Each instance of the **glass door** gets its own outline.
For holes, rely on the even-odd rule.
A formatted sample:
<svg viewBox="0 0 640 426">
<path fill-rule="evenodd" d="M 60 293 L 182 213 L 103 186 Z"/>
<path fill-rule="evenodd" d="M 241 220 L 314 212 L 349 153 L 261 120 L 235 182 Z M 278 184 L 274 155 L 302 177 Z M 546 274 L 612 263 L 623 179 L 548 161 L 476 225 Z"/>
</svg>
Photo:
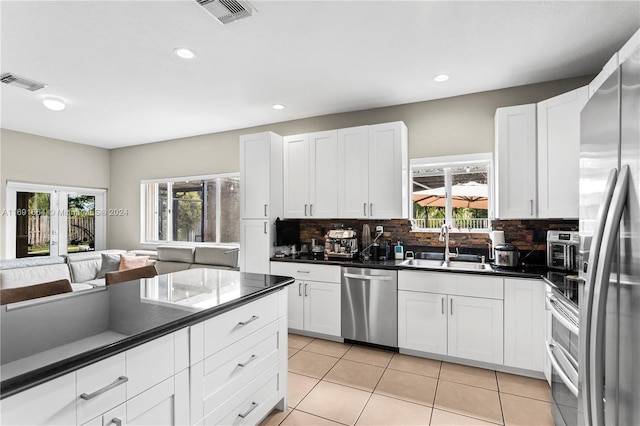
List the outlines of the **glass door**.
<svg viewBox="0 0 640 426">
<path fill-rule="evenodd" d="M 57 241 L 57 219 L 55 215 L 55 210 L 51 208 L 56 202 L 56 195 L 54 191 L 42 192 L 16 191 L 16 208 L 11 212 L 15 215 L 16 230 L 15 241 L 15 258 L 42 256 L 58 256 Z"/>
<path fill-rule="evenodd" d="M 106 200 L 106 190 L 60 187 L 23 183 L 8 182 L 7 187 L 7 208 L 4 214 L 6 222 L 6 258 L 18 258 L 61 255 L 74 252 L 100 250 L 106 248 L 106 223 L 107 219 Z"/>
</svg>

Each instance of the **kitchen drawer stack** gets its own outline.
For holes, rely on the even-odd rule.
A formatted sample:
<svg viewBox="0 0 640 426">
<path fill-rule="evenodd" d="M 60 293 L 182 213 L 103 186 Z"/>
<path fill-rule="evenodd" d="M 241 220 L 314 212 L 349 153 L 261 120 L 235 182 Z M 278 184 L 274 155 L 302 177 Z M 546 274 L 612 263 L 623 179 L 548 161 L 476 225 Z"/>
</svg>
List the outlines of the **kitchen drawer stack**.
<svg viewBox="0 0 640 426">
<path fill-rule="evenodd" d="M 282 291 L 191 327 L 191 424 L 215 425 L 222 424 L 257 424 L 281 399 L 286 398 L 287 361 L 286 302 L 286 293 Z"/>
</svg>

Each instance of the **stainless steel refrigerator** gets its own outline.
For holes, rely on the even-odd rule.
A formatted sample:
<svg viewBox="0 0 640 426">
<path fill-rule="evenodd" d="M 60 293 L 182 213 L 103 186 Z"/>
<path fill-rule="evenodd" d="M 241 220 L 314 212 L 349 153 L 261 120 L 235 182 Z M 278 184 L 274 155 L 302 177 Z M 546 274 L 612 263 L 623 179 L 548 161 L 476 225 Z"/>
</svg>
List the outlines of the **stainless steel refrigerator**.
<svg viewBox="0 0 640 426">
<path fill-rule="evenodd" d="M 640 425 L 640 89 L 640 49 L 636 49 L 602 85 L 590 99 L 581 114 L 580 195 L 581 276 L 584 280 L 584 292 L 580 303 L 579 412 L 578 423 L 592 425 Z"/>
</svg>

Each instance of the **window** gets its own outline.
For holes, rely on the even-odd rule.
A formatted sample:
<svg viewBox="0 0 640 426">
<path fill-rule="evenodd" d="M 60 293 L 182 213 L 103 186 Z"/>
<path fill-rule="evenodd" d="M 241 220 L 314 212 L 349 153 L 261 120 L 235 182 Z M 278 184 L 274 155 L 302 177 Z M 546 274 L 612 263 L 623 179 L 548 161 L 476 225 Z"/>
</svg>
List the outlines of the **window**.
<svg viewBox="0 0 640 426">
<path fill-rule="evenodd" d="M 142 215 L 142 242 L 191 242 L 239 244 L 240 235 L 239 208 L 239 173 L 203 176 L 147 181 L 141 182 Z"/>
<path fill-rule="evenodd" d="M 16 182 L 8 182 L 7 187 L 7 209 L 2 212 L 6 219 L 7 233 L 6 250 L 7 258 L 17 258 L 43 256 L 55 256 L 74 252 L 99 250 L 105 248 L 106 242 L 106 190 L 100 189 L 64 187 Z"/>
<path fill-rule="evenodd" d="M 492 166 L 491 153 L 470 155 L 411 159 L 412 197 L 413 202 L 412 215 L 413 230 L 424 231 L 434 231 L 446 224 L 452 229 L 456 229 L 460 231 L 487 231 L 489 227 L 489 222 L 491 203 L 491 174 Z"/>
</svg>

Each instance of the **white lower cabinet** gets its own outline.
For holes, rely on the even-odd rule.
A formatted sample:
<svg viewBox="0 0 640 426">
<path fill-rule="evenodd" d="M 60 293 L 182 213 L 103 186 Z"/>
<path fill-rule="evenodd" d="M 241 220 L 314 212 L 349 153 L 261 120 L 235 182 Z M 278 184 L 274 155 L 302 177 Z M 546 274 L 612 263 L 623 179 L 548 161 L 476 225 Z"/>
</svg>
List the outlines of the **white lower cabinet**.
<svg viewBox="0 0 640 426">
<path fill-rule="evenodd" d="M 72 425 L 76 423 L 76 411 L 75 402 L 77 397 L 76 390 L 76 377 L 74 372 L 63 376 L 4 399 L 0 400 L 0 418 L 3 425 L 41 425 L 45 424 L 62 425 Z"/>
<path fill-rule="evenodd" d="M 505 320 L 504 330 L 505 340 L 505 365 L 539 372 L 543 372 L 545 360 L 545 332 L 546 328 L 545 319 L 545 283 L 541 280 L 535 280 L 511 278 L 505 278 L 505 298 L 504 302 Z"/>
<path fill-rule="evenodd" d="M 124 403 L 84 424 L 83 426 L 98 426 L 153 425 L 185 425 L 189 423 L 189 379 L 188 370 L 184 370 L 180 373 L 156 385 Z"/>
<path fill-rule="evenodd" d="M 288 296 L 288 328 L 298 331 L 308 331 L 337 337 L 341 336 L 341 271 L 340 266 L 282 262 L 271 262 L 271 274 L 294 277 L 296 281 L 287 288 Z"/>
<path fill-rule="evenodd" d="M 462 358 L 496 364 L 503 364 L 503 320 L 502 279 L 495 277 L 483 277 L 471 275 L 409 271 L 398 271 L 398 291 L 398 344 L 400 348 Z M 442 293 L 439 289 L 448 289 L 448 293 Z M 476 297 L 482 293 L 487 297 Z"/>
<path fill-rule="evenodd" d="M 280 291 L 204 322 L 204 333 L 193 333 L 192 340 L 203 338 L 204 343 L 192 342 L 192 347 L 202 348 L 203 357 L 191 357 L 194 361 L 189 370 L 190 424 L 207 425 L 257 424 L 265 416 L 282 400 L 282 408 L 286 407 L 287 357 L 286 292 Z"/>
<path fill-rule="evenodd" d="M 447 355 L 447 317 L 446 310 L 447 296 L 442 294 L 426 293 L 410 291 L 398 291 L 398 323 L 399 327 L 398 334 L 398 347 L 445 355 Z"/>
</svg>

